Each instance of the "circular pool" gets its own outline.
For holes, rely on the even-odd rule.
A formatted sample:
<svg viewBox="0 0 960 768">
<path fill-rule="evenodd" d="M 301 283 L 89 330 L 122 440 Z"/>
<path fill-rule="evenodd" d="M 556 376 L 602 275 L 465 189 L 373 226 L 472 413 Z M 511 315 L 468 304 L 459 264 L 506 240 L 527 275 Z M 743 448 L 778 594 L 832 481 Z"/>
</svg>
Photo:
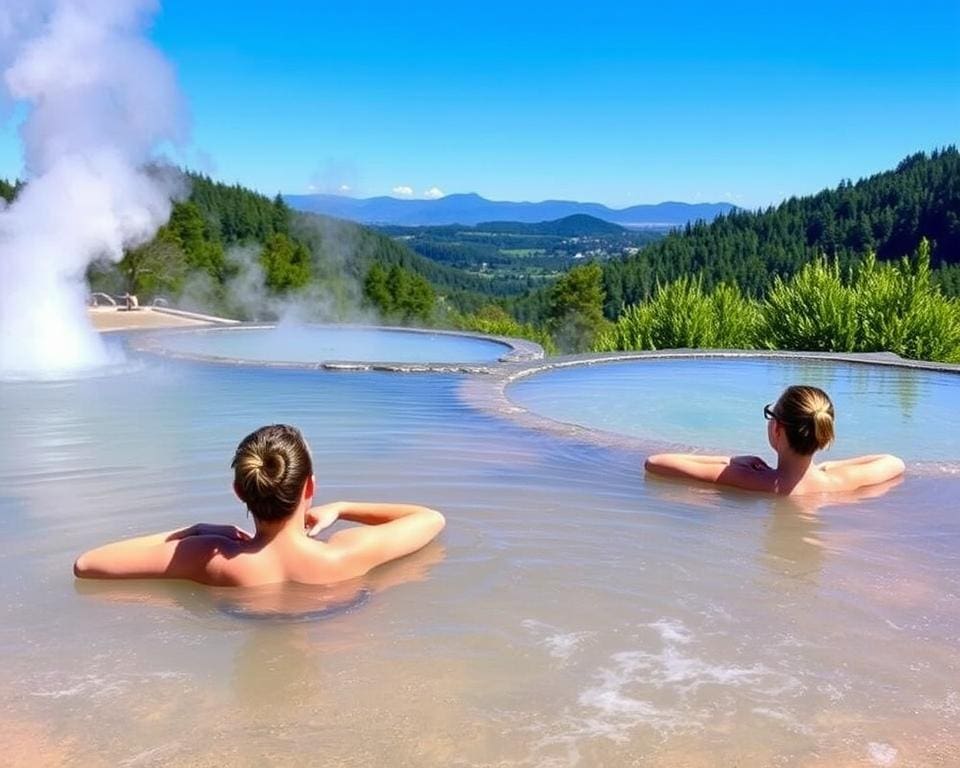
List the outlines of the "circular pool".
<svg viewBox="0 0 960 768">
<path fill-rule="evenodd" d="M 956 476 L 909 471 L 905 482 L 883 493 L 838 501 L 782 497 L 646 479 L 636 453 L 520 427 L 462 400 L 467 385 L 498 385 L 522 369 L 499 365 L 499 375 L 397 375 L 373 370 L 322 376 L 305 367 L 182 364 L 145 355 L 122 374 L 39 382 L 0 382 L 0 554 L 7 578 L 0 593 L 0 740 L 17 765 L 260 765 L 263 753 L 282 766 L 315 762 L 319 744 L 327 764 L 421 766 L 797 765 L 815 754 L 821 765 L 958 765 L 960 724 L 960 518 L 955 514 Z M 252 524 L 232 492 L 230 459 L 240 437 L 267 422 L 297 424 L 310 443 L 321 502 L 343 499 L 421 502 L 444 512 L 449 524 L 437 542 L 354 581 L 319 587 L 209 588 L 181 581 L 75 581 L 70 566 L 77 553 L 120 537 L 178 528 L 194 521 Z M 643 412 L 664 431 L 690 409 L 729 414 L 730 435 L 711 427 L 719 444 L 762 446 L 761 404 L 800 374 L 837 395 L 842 449 L 853 439 L 857 391 L 924 424 L 932 446 L 955 430 L 956 402 L 936 386 L 897 383 L 907 371 L 842 366 L 820 372 L 789 360 L 769 364 L 785 374 L 760 374 L 767 361 L 730 361 L 743 374 L 727 383 L 724 362 L 703 360 L 596 366 L 568 371 L 592 375 L 571 419 L 603 408 L 626 417 Z M 653 398 L 672 398 L 676 411 L 658 415 Z M 707 427 L 688 413 L 691 441 Z M 555 382 L 547 373 L 525 384 Z M 617 381 L 636 370 L 630 387 Z"/>
<path fill-rule="evenodd" d="M 330 367 L 347 364 L 396 366 L 463 365 L 483 365 L 505 360 L 532 359 L 543 356 L 542 349 L 529 342 L 450 332 L 372 327 L 317 325 L 280 325 L 276 326 L 248 326 L 156 333 L 133 341 L 135 349 L 174 357 L 233 363 L 287 365 L 297 367 L 323 366 Z"/>
<path fill-rule="evenodd" d="M 829 392 L 837 412 L 837 443 L 827 456 L 890 451 L 910 460 L 957 460 L 960 454 L 960 377 L 951 372 L 792 357 L 774 359 L 754 357 L 701 358 L 646 358 L 558 368 L 520 379 L 508 387 L 508 399 L 529 411 L 557 422 L 637 438 L 652 443 L 679 445 L 726 452 L 764 452 L 767 448 L 762 409 L 791 384 L 812 384 Z"/>
</svg>

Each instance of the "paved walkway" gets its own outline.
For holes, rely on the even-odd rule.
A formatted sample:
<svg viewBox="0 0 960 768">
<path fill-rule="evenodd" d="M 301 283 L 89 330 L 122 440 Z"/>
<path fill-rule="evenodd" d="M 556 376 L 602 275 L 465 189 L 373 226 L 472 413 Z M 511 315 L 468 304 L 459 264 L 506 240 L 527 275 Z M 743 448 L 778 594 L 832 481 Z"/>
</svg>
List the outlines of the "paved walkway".
<svg viewBox="0 0 960 768">
<path fill-rule="evenodd" d="M 96 329 L 100 331 L 113 331 L 143 329 L 154 329 L 199 326 L 218 324 L 219 318 L 213 318 L 203 319 L 203 316 L 188 316 L 181 314 L 175 314 L 150 307 L 145 307 L 131 311 L 119 309 L 115 307 L 87 308 L 89 318 Z"/>
</svg>

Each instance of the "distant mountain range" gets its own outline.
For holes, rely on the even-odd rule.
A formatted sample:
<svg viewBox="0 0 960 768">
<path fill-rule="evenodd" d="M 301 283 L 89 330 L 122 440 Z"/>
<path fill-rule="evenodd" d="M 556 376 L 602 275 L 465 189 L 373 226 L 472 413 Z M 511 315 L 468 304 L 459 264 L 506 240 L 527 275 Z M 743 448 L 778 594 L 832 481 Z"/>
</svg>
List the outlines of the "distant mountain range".
<svg viewBox="0 0 960 768">
<path fill-rule="evenodd" d="M 719 215 L 730 212 L 736 207 L 727 203 L 701 203 L 666 202 L 649 205 L 639 205 L 617 210 L 598 203 L 584 203 L 571 201 L 516 202 L 488 200 L 474 193 L 466 194 L 452 194 L 436 200 L 404 200 L 385 196 L 363 199 L 321 194 L 284 196 L 287 203 L 297 210 L 321 214 L 362 223 L 410 226 L 423 226 L 457 224 L 470 226 L 490 221 L 534 223 L 555 220 L 579 214 L 584 214 L 627 227 L 674 227 L 698 220 L 712 221 Z"/>
</svg>

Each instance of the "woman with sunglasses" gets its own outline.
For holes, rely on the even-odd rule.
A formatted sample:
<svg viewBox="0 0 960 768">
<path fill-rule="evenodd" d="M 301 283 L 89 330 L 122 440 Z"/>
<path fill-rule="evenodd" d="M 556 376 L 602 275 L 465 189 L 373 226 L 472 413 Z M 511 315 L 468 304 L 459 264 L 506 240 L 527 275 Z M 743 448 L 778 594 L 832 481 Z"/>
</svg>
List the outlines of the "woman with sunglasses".
<svg viewBox="0 0 960 768">
<path fill-rule="evenodd" d="M 650 456 L 645 463 L 647 471 L 655 474 L 711 482 L 750 490 L 786 495 L 848 491 L 885 482 L 901 475 L 904 470 L 904 461 L 892 455 L 879 454 L 813 464 L 813 456 L 816 451 L 827 447 L 834 440 L 834 407 L 827 394 L 819 388 L 808 386 L 789 386 L 775 403 L 764 407 L 769 445 L 777 452 L 777 467 L 770 467 L 762 458 L 755 456 L 712 456 L 696 454 L 661 454 Z"/>
</svg>

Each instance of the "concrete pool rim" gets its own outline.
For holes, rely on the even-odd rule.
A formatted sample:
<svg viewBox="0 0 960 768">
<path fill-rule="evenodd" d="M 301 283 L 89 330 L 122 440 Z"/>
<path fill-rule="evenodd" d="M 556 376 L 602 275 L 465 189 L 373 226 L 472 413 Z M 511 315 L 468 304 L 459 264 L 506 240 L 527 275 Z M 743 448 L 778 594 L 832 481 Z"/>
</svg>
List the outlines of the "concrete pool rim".
<svg viewBox="0 0 960 768">
<path fill-rule="evenodd" d="M 534 362 L 544 358 L 544 350 L 540 345 L 528 340 L 466 331 L 359 324 L 337 324 L 315 323 L 304 324 L 309 328 L 336 330 L 360 330 L 462 338 L 498 344 L 506 350 L 497 360 L 484 363 L 368 361 L 330 360 L 312 362 L 252 359 L 184 352 L 168 348 L 164 344 L 165 338 L 190 334 L 225 333 L 238 330 L 268 330 L 278 327 L 278 323 L 239 323 L 232 325 L 145 332 L 131 337 L 128 343 L 132 351 L 171 359 L 228 366 L 298 370 L 351 371 L 381 371 L 403 373 L 465 373 L 488 374 L 505 365 Z"/>
<path fill-rule="evenodd" d="M 672 349 L 651 351 L 588 353 L 555 357 L 515 364 L 503 364 L 485 378 L 472 377 L 461 384 L 460 393 L 466 402 L 477 409 L 505 418 L 519 426 L 551 434 L 569 440 L 646 455 L 659 452 L 696 450 L 692 445 L 614 432 L 550 418 L 530 410 L 510 398 L 508 392 L 511 385 L 530 377 L 572 367 L 648 361 L 721 359 L 726 360 L 761 359 L 786 361 L 797 360 L 894 368 L 960 375 L 960 364 L 910 360 L 888 352 L 850 353 L 756 350 L 724 350 Z M 938 473 L 945 470 L 960 475 L 960 455 L 948 468 L 944 462 L 914 462 L 910 465 L 921 468 L 935 465 Z"/>
</svg>

